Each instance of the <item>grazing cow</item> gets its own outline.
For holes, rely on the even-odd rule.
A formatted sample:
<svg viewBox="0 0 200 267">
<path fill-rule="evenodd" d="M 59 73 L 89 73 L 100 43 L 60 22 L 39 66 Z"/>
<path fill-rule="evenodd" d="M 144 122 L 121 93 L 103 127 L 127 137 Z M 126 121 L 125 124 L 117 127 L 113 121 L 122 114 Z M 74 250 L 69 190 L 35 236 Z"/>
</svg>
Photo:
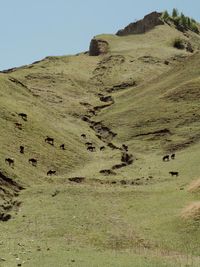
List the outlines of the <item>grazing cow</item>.
<svg viewBox="0 0 200 267">
<path fill-rule="evenodd" d="M 86 138 L 86 135 L 85 134 L 81 134 L 81 137 Z"/>
<path fill-rule="evenodd" d="M 37 159 L 33 158 L 30 158 L 29 161 L 30 164 L 31 162 L 32 166 L 36 167 L 37 165 Z"/>
<path fill-rule="evenodd" d="M 20 153 L 23 154 L 24 154 L 24 146 L 20 146 Z"/>
<path fill-rule="evenodd" d="M 23 113 L 18 113 L 18 117 L 19 116 L 25 121 L 27 121 L 27 114 Z"/>
<path fill-rule="evenodd" d="M 20 123 L 15 123 L 15 128 L 19 128 L 17 129 L 22 130 L 22 124 Z"/>
<path fill-rule="evenodd" d="M 14 167 L 14 159 L 12 158 L 6 158 L 5 160 L 6 164 L 7 162 L 9 166 Z"/>
<path fill-rule="evenodd" d="M 175 153 L 171 155 L 171 159 L 174 160 L 175 158 Z"/>
<path fill-rule="evenodd" d="M 87 150 L 91 152 L 95 152 L 95 147 L 93 146 L 88 146 Z"/>
<path fill-rule="evenodd" d="M 165 161 L 169 161 L 169 155 L 165 155 L 165 157 L 164 155 L 162 160 Z"/>
<path fill-rule="evenodd" d="M 123 150 L 128 151 L 128 146 L 124 144 L 123 143 L 122 148 Z"/>
<path fill-rule="evenodd" d="M 56 175 L 56 171 L 54 170 L 50 170 L 47 172 L 47 176 L 50 176 L 54 174 L 55 175 Z"/>
<path fill-rule="evenodd" d="M 101 146 L 100 148 L 100 152 L 101 151 L 105 150 L 105 146 Z"/>
<path fill-rule="evenodd" d="M 65 150 L 65 144 L 61 144 L 60 147 L 60 149 Z"/>
<path fill-rule="evenodd" d="M 171 171 L 168 173 L 172 175 L 170 176 L 177 176 L 178 177 L 179 176 L 179 172 L 175 171 Z"/>
<path fill-rule="evenodd" d="M 52 138 L 48 136 L 45 138 L 45 142 L 51 144 L 49 145 L 54 145 L 54 138 Z"/>
</svg>

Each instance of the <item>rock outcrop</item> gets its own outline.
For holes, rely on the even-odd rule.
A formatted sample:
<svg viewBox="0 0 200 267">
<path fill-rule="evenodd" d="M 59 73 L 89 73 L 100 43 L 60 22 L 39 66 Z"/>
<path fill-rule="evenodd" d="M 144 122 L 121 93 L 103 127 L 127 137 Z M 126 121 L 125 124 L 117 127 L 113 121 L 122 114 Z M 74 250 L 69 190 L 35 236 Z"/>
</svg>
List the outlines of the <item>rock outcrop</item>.
<svg viewBox="0 0 200 267">
<path fill-rule="evenodd" d="M 152 12 L 144 17 L 143 19 L 138 21 L 134 23 L 129 24 L 128 26 L 123 29 L 118 31 L 115 35 L 122 36 L 133 34 L 139 34 L 144 33 L 152 29 L 156 26 L 159 25 L 163 25 L 164 23 L 161 19 L 161 17 L 162 13 L 154 12 Z"/>
<path fill-rule="evenodd" d="M 99 39 L 93 38 L 90 43 L 89 54 L 91 56 L 99 56 L 99 55 L 108 53 L 109 47 L 109 46 L 108 42 L 102 39 Z"/>
</svg>

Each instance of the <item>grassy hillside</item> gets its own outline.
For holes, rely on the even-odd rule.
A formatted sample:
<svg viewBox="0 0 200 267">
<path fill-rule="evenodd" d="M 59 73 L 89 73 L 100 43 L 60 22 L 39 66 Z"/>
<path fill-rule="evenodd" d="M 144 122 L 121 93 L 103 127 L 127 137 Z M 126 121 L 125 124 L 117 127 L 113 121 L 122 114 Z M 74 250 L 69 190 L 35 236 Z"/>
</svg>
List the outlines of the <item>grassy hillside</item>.
<svg viewBox="0 0 200 267">
<path fill-rule="evenodd" d="M 199 35 L 189 31 L 185 34 L 168 25 L 162 25 L 145 34 L 120 37 L 112 35 L 103 35 L 96 37 L 106 40 L 109 44 L 109 54 L 91 58 L 87 53 L 73 56 L 57 57 L 50 57 L 34 64 L 5 72 L 0 74 L 0 120 L 1 124 L 0 133 L 1 148 L 0 155 L 0 187 L 1 207 L 0 212 L 11 216 L 10 220 L 0 222 L 1 227 L 0 234 L 0 266 L 61 266 L 186 266 L 200 266 L 200 243 L 199 221 L 192 218 L 184 219 L 181 215 L 183 208 L 192 202 L 199 201 L 199 194 L 187 190 L 192 181 L 199 178 L 199 100 Z M 178 37 L 191 43 L 195 53 L 173 48 L 173 40 Z M 175 158 L 163 163 L 162 156 L 175 153 Z M 9 157 L 14 159 L 14 168 L 10 167 L 4 160 Z M 54 146 L 45 142 L 46 136 L 54 137 Z M 38 160 L 37 167 L 32 166 L 28 161 L 31 157 Z M 26 122 L 18 114 L 22 112 L 29 116 Z M 55 170 L 57 175 L 47 176 L 48 170 Z M 25 153 L 21 154 L 19 150 L 20 145 L 25 146 Z M 170 176 L 170 171 L 179 172 L 179 176 Z M 21 131 L 14 123 L 22 123 Z M 60 144 L 65 144 L 65 150 L 60 149 Z"/>
</svg>

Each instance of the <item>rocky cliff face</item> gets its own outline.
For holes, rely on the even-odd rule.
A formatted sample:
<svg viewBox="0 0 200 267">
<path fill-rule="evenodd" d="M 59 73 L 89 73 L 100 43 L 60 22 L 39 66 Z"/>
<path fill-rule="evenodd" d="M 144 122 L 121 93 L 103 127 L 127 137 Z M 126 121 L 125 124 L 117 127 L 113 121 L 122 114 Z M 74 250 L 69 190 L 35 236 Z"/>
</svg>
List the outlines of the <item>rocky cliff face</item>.
<svg viewBox="0 0 200 267">
<path fill-rule="evenodd" d="M 90 43 L 89 54 L 91 56 L 98 56 L 102 54 L 106 54 L 108 52 L 109 46 L 108 42 L 102 39 L 97 39 L 93 38 Z"/>
<path fill-rule="evenodd" d="M 138 21 L 134 23 L 129 24 L 128 26 L 123 29 L 118 31 L 115 35 L 122 36 L 133 34 L 139 34 L 144 33 L 152 29 L 156 26 L 158 25 L 162 25 L 165 23 L 160 19 L 162 14 L 163 13 L 153 12 L 144 17 L 143 19 Z"/>
</svg>

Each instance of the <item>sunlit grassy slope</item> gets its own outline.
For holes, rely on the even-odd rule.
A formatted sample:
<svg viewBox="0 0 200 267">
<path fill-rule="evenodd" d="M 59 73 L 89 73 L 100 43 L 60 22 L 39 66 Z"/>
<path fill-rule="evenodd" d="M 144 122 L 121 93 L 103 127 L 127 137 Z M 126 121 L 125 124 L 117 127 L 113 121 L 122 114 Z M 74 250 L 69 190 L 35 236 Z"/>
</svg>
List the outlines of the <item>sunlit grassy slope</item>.
<svg viewBox="0 0 200 267">
<path fill-rule="evenodd" d="M 200 74 L 199 36 L 189 31 L 186 36 L 172 27 L 165 25 L 160 26 L 145 34 L 122 37 L 111 35 L 102 35 L 97 37 L 108 41 L 110 47 L 107 55 L 96 57 L 89 57 L 87 53 L 74 56 L 50 57 L 36 63 L 0 75 L 0 139 L 1 143 L 0 158 L 1 171 L 25 187 L 18 198 L 22 203 L 17 212 L 11 211 L 12 218 L 7 222 L 0 222 L 0 266 L 56 266 L 116 266 L 153 266 L 200 266 L 200 242 L 199 221 L 184 221 L 180 215 L 183 208 L 191 202 L 199 199 L 199 195 L 188 192 L 187 187 L 191 182 L 199 177 L 200 170 L 199 159 L 200 155 L 199 130 L 200 106 L 199 102 Z M 129 148 L 128 153 L 133 155 L 133 163 L 123 168 L 115 170 L 115 175 L 103 175 L 100 170 L 110 170 L 113 165 L 120 163 L 122 150 L 108 147 L 109 141 L 118 147 L 125 143 Z M 176 37 L 180 37 L 190 42 L 195 50 L 193 54 L 184 50 L 177 50 L 171 45 Z M 98 93 L 112 97 L 113 102 L 108 107 L 97 109 L 96 115 L 89 117 L 95 108 L 106 104 L 99 100 Z M 176 158 L 167 162 L 162 162 L 162 156 L 172 152 L 176 153 Z M 12 157 L 16 161 L 13 169 L 5 163 L 5 157 Z M 105 126 L 97 134 L 92 127 L 96 121 Z M 67 179 L 74 177 L 86 177 L 82 183 L 73 183 Z M 52 146 L 44 141 L 46 136 L 54 137 L 56 145 Z M 33 167 L 28 162 L 28 158 L 36 158 L 39 166 Z M 86 142 L 91 142 L 97 151 L 91 152 L 87 150 Z M 24 121 L 17 115 L 21 112 L 28 114 L 28 120 Z M 45 174 L 51 169 L 57 171 L 56 176 L 49 177 Z M 179 177 L 171 177 L 168 171 L 179 171 Z M 19 154 L 19 145 L 25 145 L 25 154 Z M 106 135 L 108 129 L 117 134 L 114 138 Z M 15 128 L 15 122 L 22 123 L 22 130 Z M 65 143 L 66 150 L 60 150 L 59 145 Z M 82 120 L 84 115 L 88 115 L 89 123 Z M 102 145 L 106 149 L 100 151 Z M 86 139 L 80 136 L 86 134 Z"/>
</svg>

